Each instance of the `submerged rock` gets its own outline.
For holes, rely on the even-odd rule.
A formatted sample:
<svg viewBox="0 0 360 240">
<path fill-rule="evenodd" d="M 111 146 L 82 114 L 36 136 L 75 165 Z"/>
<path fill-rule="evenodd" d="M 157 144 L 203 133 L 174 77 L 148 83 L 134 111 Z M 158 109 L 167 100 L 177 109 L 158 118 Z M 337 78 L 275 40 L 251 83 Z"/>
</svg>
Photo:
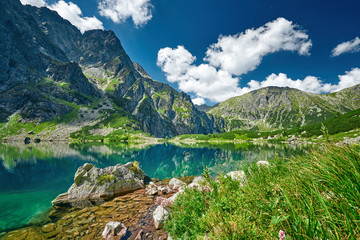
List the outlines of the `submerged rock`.
<svg viewBox="0 0 360 240">
<path fill-rule="evenodd" d="M 77 207 L 81 201 L 98 201 L 105 200 L 145 187 L 144 182 L 147 177 L 145 173 L 140 169 L 137 162 L 130 162 L 124 165 L 120 164 L 102 169 L 97 168 L 91 164 L 87 163 L 77 169 L 74 179 L 74 183 L 67 192 L 59 195 L 56 199 L 52 201 L 53 206 L 70 204 Z"/>
<path fill-rule="evenodd" d="M 102 238 L 105 240 L 119 240 L 124 236 L 126 235 L 127 231 L 127 227 L 123 224 L 121 222 L 113 221 L 112 221 L 107 223 L 104 230 L 102 234 Z"/>
<path fill-rule="evenodd" d="M 53 223 L 50 223 L 45 225 L 40 229 L 45 233 L 47 233 L 55 231 L 56 227 L 57 226 Z"/>
</svg>

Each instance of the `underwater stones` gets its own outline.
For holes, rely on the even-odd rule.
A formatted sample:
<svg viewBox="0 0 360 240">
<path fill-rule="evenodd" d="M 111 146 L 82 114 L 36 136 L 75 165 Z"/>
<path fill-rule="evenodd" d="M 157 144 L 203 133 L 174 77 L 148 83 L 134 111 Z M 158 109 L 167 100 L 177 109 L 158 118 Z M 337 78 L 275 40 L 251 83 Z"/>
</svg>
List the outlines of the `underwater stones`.
<svg viewBox="0 0 360 240">
<path fill-rule="evenodd" d="M 142 240 L 142 236 L 144 235 L 144 231 L 142 230 L 140 230 L 136 236 L 134 240 Z"/>
<path fill-rule="evenodd" d="M 155 210 L 153 213 L 153 219 L 155 227 L 155 229 L 160 229 L 163 225 L 165 220 L 168 218 L 169 214 L 168 210 L 166 210 L 163 206 L 159 205 Z"/>
<path fill-rule="evenodd" d="M 56 229 L 56 225 L 54 223 L 50 223 L 45 225 L 40 229 L 45 233 L 48 233 L 54 231 Z"/>
<path fill-rule="evenodd" d="M 30 228 L 25 228 L 27 229 L 22 229 L 17 231 L 11 232 L 5 235 L 3 239 L 6 240 L 12 240 L 16 239 L 17 240 L 44 240 L 45 238 L 38 234 L 34 229 Z"/>
<path fill-rule="evenodd" d="M 169 187 L 174 190 L 178 190 L 182 187 L 186 185 L 184 182 L 176 178 L 172 178 L 169 183 Z"/>
<path fill-rule="evenodd" d="M 126 235 L 127 231 L 127 227 L 123 224 L 121 222 L 113 221 L 112 221 L 107 223 L 103 232 L 102 233 L 102 239 L 107 240 L 119 240 L 124 236 Z"/>
<path fill-rule="evenodd" d="M 92 203 L 89 201 L 99 202 L 142 188 L 144 188 L 144 181 L 147 176 L 139 167 L 137 162 L 130 162 L 124 165 L 120 164 L 102 169 L 97 168 L 91 164 L 87 163 L 77 169 L 74 179 L 74 183 L 66 193 L 60 194 L 57 198 L 52 201 L 53 206 L 64 205 L 81 206 L 83 201 L 85 206 Z"/>
</svg>

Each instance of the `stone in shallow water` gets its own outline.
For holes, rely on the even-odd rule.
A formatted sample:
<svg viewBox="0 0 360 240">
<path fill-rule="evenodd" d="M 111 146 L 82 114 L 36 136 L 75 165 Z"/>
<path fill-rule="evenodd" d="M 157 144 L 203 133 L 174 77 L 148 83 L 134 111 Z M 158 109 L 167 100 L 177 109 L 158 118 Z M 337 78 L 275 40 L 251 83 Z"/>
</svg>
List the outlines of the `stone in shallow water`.
<svg viewBox="0 0 360 240">
<path fill-rule="evenodd" d="M 54 223 L 50 223 L 45 225 L 40 229 L 45 233 L 48 233 L 54 231 L 56 229 L 56 225 Z"/>
<path fill-rule="evenodd" d="M 120 239 L 127 234 L 127 227 L 123 224 L 119 222 L 115 221 L 112 221 L 107 223 L 104 230 L 102 234 L 102 238 L 105 240 L 116 240 Z"/>
</svg>

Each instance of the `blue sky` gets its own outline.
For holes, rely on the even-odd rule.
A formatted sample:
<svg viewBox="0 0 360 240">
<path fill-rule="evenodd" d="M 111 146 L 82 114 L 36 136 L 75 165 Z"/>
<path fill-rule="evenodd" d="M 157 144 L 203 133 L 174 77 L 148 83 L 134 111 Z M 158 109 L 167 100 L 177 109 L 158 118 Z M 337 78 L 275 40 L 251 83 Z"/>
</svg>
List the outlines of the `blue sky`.
<svg viewBox="0 0 360 240">
<path fill-rule="evenodd" d="M 133 61 L 140 63 L 151 76 L 156 80 L 168 83 L 175 88 L 186 92 L 191 95 L 195 103 L 205 103 L 212 104 L 261 87 L 272 85 L 296 87 L 302 90 L 319 93 L 331 92 L 360 83 L 360 38 L 360 2 L 355 0 L 335 1 L 301 1 L 259 0 L 248 1 L 230 0 L 72 0 L 73 4 L 70 8 L 70 1 L 65 0 L 61 6 L 57 0 L 23 0 L 21 2 L 39 6 L 45 5 L 68 17 L 70 21 L 84 28 L 102 28 L 114 31 L 121 41 L 124 48 Z M 82 15 L 73 10 L 76 4 L 82 10 Z M 341 43 L 336 52 L 333 50 Z M 212 43 L 217 45 L 211 49 Z M 79 15 L 73 18 L 72 14 Z"/>
</svg>

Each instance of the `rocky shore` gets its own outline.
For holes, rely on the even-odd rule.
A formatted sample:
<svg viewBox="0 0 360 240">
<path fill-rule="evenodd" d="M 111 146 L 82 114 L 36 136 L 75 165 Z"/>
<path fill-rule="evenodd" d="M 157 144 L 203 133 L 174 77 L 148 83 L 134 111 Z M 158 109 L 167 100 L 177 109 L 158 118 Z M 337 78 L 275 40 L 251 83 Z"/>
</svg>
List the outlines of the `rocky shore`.
<svg viewBox="0 0 360 240">
<path fill-rule="evenodd" d="M 79 168 L 74 177 L 74 183 L 67 192 L 58 196 L 53 202 L 53 206 L 41 224 L 33 225 L 7 233 L 0 238 L 6 240 L 12 239 L 21 240 L 56 239 L 82 239 L 86 240 L 95 239 L 168 239 L 167 232 L 161 228 L 168 213 L 167 206 L 172 203 L 178 193 L 185 185 L 196 186 L 196 181 L 192 182 L 194 177 L 175 178 L 162 180 L 154 179 L 150 180 L 138 166 L 136 162 L 131 162 L 123 165 L 119 164 L 101 170 L 90 164 L 85 164 Z"/>
</svg>

